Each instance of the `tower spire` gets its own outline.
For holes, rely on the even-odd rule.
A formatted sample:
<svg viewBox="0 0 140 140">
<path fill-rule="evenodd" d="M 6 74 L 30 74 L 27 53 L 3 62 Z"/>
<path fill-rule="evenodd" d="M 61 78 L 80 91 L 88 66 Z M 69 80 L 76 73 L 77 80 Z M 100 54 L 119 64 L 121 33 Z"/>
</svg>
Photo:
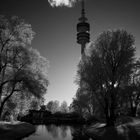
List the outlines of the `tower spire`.
<svg viewBox="0 0 140 140">
<path fill-rule="evenodd" d="M 81 12 L 83 18 L 84 16 L 85 18 L 85 5 L 84 0 L 82 0 L 81 5 L 82 3 L 82 14 Z"/>
<path fill-rule="evenodd" d="M 81 17 L 79 19 L 79 23 L 77 25 L 77 33 L 78 31 L 77 36 L 77 44 L 78 42 L 81 46 L 81 54 L 84 55 L 84 50 L 87 42 L 88 43 L 90 39 L 90 33 L 89 35 L 90 27 L 90 26 L 88 22 L 86 21 L 88 20 L 85 15 L 85 4 L 84 0 L 81 0 Z"/>
<path fill-rule="evenodd" d="M 79 21 L 84 22 L 88 21 L 87 20 L 87 18 L 85 16 L 85 4 L 84 0 L 82 0 L 81 3 L 81 9 L 82 7 L 81 12 L 81 18 L 80 16 Z"/>
</svg>

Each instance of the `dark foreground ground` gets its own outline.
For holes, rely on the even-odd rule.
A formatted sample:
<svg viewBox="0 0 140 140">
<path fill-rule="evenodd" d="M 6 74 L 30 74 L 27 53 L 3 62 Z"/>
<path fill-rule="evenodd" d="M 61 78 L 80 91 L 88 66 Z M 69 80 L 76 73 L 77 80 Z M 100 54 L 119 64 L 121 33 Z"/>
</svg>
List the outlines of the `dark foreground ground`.
<svg viewBox="0 0 140 140">
<path fill-rule="evenodd" d="M 129 122 L 122 124 L 119 125 L 115 127 L 106 127 L 105 124 L 98 123 L 94 124 L 87 128 L 86 133 L 88 136 L 96 140 L 140 140 L 140 119 L 136 118 L 132 118 L 131 117 L 130 122 Z"/>
<path fill-rule="evenodd" d="M 128 120 L 114 127 L 106 127 L 105 124 L 101 123 L 95 123 L 86 128 L 85 132 L 87 136 L 88 136 L 94 139 L 95 140 L 140 140 L 140 119 L 136 118 L 129 118 Z M 0 140 L 18 140 L 29 135 L 34 132 L 35 132 L 35 127 L 32 125 L 28 123 L 22 122 L 6 123 L 8 122 L 0 122 Z M 125 120 L 124 118 L 123 120 Z"/>
<path fill-rule="evenodd" d="M 26 136 L 27 136 L 32 133 L 35 132 L 35 127 L 32 125 L 28 123 L 20 122 L 10 123 L 4 122 L 0 122 L 0 140 L 17 140 Z"/>
</svg>

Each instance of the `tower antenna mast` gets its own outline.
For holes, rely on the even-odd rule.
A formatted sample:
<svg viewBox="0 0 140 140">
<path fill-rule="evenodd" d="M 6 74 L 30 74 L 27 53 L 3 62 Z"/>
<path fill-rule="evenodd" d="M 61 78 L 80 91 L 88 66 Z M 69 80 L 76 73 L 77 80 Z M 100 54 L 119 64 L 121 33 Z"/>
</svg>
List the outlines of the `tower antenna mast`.
<svg viewBox="0 0 140 140">
<path fill-rule="evenodd" d="M 81 5 L 82 3 L 82 14 L 81 12 L 83 18 L 84 16 L 85 18 L 85 4 L 84 0 L 82 0 Z"/>
</svg>

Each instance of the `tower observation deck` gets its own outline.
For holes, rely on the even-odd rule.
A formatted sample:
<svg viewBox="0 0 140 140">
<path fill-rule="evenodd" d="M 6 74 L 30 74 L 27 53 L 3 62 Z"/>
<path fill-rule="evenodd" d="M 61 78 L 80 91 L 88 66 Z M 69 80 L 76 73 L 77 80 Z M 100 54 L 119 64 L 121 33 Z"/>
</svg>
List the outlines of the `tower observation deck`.
<svg viewBox="0 0 140 140">
<path fill-rule="evenodd" d="M 90 30 L 90 24 L 86 21 L 88 20 L 85 15 L 85 5 L 84 0 L 81 1 L 82 8 L 81 13 L 81 17 L 79 19 L 79 23 L 77 25 L 77 43 L 81 45 L 81 55 L 84 55 L 84 50 L 86 46 L 86 42 L 87 44 L 90 40 L 90 32 L 89 34 Z"/>
</svg>

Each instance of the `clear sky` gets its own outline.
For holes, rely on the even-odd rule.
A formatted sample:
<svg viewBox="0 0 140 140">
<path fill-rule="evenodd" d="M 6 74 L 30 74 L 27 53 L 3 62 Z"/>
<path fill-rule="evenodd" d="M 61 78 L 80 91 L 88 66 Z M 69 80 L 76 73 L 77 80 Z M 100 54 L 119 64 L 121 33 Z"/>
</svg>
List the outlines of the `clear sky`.
<svg viewBox="0 0 140 140">
<path fill-rule="evenodd" d="M 45 57 L 47 57 L 50 62 L 49 75 L 49 79 L 50 83 L 46 97 L 46 103 L 50 100 L 58 100 L 61 102 L 65 100 L 70 103 L 76 92 L 77 87 L 74 82 L 76 74 L 77 67 L 80 57 L 80 46 L 76 42 L 76 25 L 80 16 L 80 2 L 76 3 L 73 8 L 61 7 L 56 7 L 52 8 L 48 2 L 48 0 L 0 0 L 0 14 L 9 16 L 16 15 L 20 17 L 25 19 L 25 21 L 31 24 L 33 29 L 37 33 L 32 43 L 32 47 L 36 49 Z M 86 0 L 86 13 L 89 22 L 91 26 L 91 41 L 94 41 L 101 32 L 110 29 L 125 29 L 130 32 L 134 35 L 136 40 L 135 43 L 137 50 L 138 57 L 140 53 L 140 7 L 140 0 Z"/>
</svg>

